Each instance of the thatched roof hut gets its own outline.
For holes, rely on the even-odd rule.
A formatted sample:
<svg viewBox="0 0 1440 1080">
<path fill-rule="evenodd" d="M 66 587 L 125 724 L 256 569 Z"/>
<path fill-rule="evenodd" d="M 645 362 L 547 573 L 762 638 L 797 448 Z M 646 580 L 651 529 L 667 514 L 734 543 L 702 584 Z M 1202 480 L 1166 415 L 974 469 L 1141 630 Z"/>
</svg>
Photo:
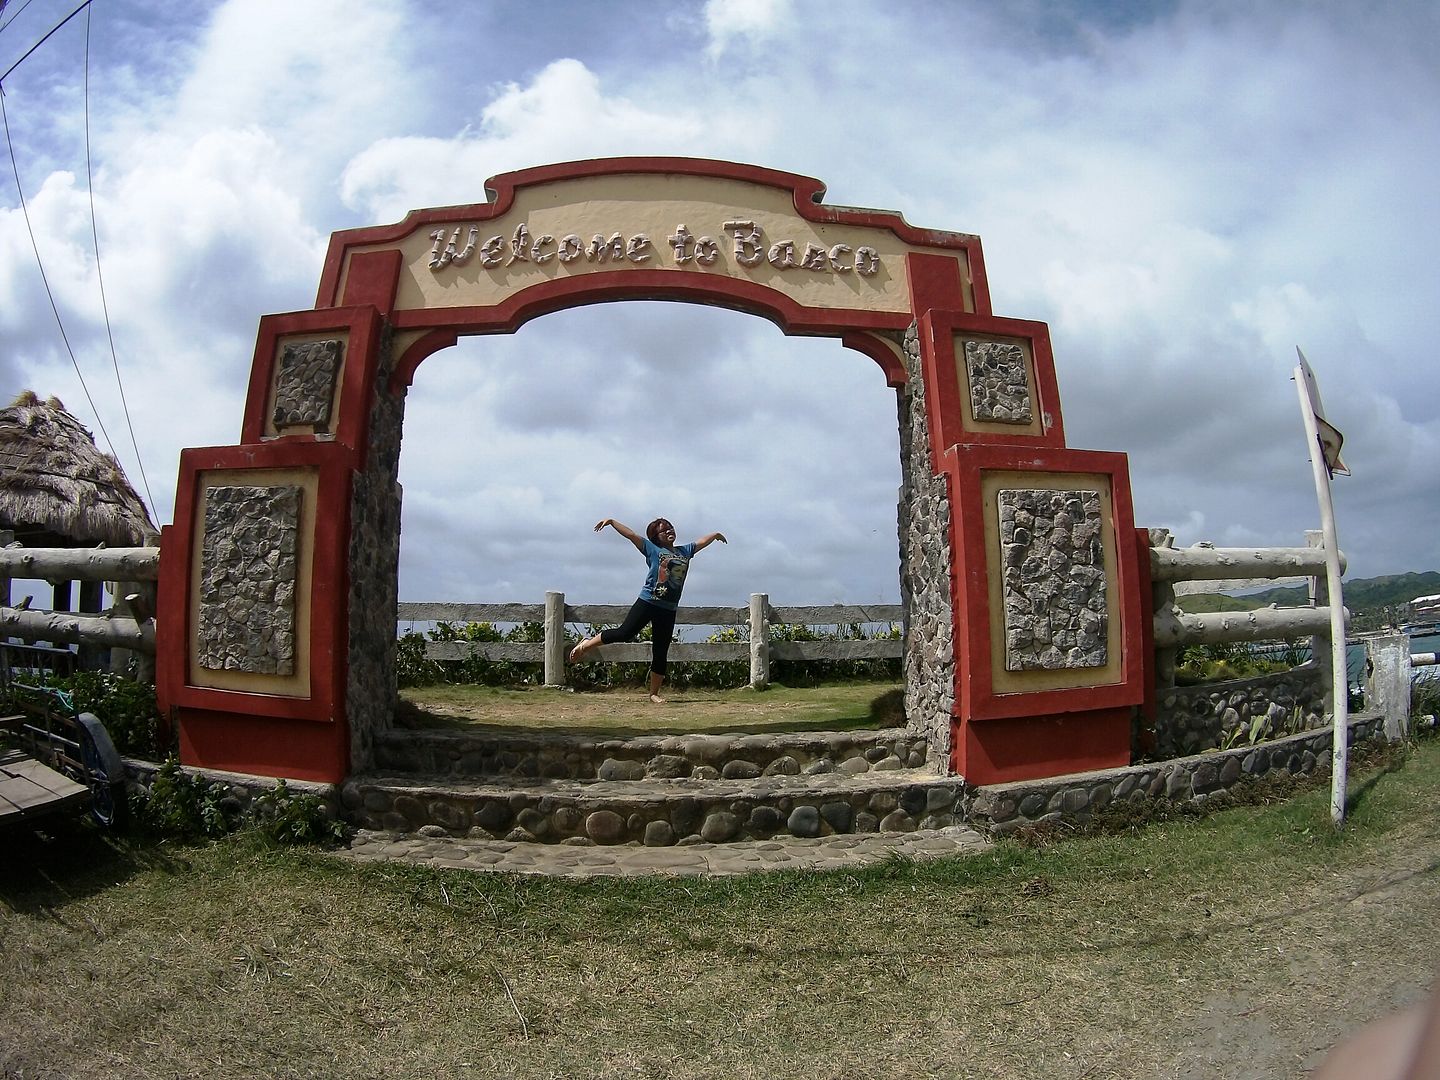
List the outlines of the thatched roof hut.
<svg viewBox="0 0 1440 1080">
<path fill-rule="evenodd" d="M 0 530 L 12 530 L 16 540 L 28 547 L 131 546 L 149 546 L 158 542 L 158 531 L 118 463 L 109 455 L 99 451 L 90 432 L 53 397 L 43 403 L 33 391 L 23 391 L 8 408 L 0 409 Z"/>
</svg>

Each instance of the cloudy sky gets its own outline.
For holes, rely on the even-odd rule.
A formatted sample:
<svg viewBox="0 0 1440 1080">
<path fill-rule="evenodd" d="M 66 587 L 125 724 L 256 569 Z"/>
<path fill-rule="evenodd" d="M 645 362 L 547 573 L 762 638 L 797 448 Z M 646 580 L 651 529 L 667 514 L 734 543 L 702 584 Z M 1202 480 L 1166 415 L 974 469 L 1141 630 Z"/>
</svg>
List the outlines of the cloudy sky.
<svg viewBox="0 0 1440 1080">
<path fill-rule="evenodd" d="M 1298 344 L 1314 366 L 1354 476 L 1336 479 L 1337 514 L 1351 577 L 1440 568 L 1440 199 L 1440 9 L 1432 3 L 1010 3 L 717 0 L 414 3 L 402 0 L 95 0 L 82 12 L 3 80 L 6 115 L 29 224 L 6 156 L 0 169 L 0 394 L 56 394 L 116 452 L 161 523 L 171 520 L 179 450 L 237 441 L 258 317 L 311 306 L 331 231 L 398 220 L 412 208 L 483 201 L 486 177 L 538 164 L 615 155 L 680 155 L 745 161 L 822 179 L 834 204 L 903 211 L 910 223 L 982 236 L 996 314 L 1050 323 L 1070 446 L 1128 453 L 1139 522 L 1224 546 L 1297 543 L 1319 522 L 1291 373 Z M 596 519 L 672 517 L 684 538 L 720 529 L 732 540 L 697 559 L 687 598 L 734 605 L 759 590 L 781 603 L 896 602 L 895 504 L 899 472 L 894 396 L 874 362 L 829 340 L 787 338 L 765 320 L 711 308 L 630 302 L 549 314 L 508 337 L 471 339 L 424 362 L 409 395 L 403 457 L 402 600 L 531 600 L 559 588 L 574 602 L 628 602 L 640 582 L 638 559 L 619 538 L 589 531 Z M 9 0 L 0 13 L 0 73 L 74 9 L 78 0 Z M 98 286 L 91 197 L 116 356 L 129 412 L 123 411 Z M 72 365 L 37 268 L 32 232 L 76 362 Z"/>
</svg>

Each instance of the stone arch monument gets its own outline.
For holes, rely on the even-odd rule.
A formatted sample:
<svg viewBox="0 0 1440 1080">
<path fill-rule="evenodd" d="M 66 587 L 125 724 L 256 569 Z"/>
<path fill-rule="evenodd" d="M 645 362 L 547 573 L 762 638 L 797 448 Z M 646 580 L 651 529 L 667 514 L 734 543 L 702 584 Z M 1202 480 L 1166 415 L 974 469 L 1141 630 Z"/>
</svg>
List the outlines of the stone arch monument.
<svg viewBox="0 0 1440 1080">
<path fill-rule="evenodd" d="M 902 468 L 898 521 L 908 723 L 927 737 L 932 758 L 976 785 L 1128 764 L 1132 713 L 1143 701 L 1148 565 L 1140 561 L 1125 455 L 1067 448 L 1047 326 L 993 315 L 978 237 L 912 227 L 895 213 L 826 206 L 819 180 L 747 165 L 698 159 L 623 158 L 572 162 L 501 175 L 485 184 L 489 202 L 412 212 L 399 224 L 339 232 L 332 236 L 314 309 L 261 318 L 239 443 L 182 451 L 174 518 L 162 539 L 157 675 L 161 707 L 178 728 L 183 762 L 208 768 L 331 782 L 368 767 L 374 735 L 392 722 L 400 511 L 397 471 L 406 391 L 423 359 L 468 334 L 508 333 L 543 313 L 595 302 L 658 298 L 726 306 L 769 318 L 788 334 L 831 336 L 877 361 L 897 394 Z"/>
</svg>

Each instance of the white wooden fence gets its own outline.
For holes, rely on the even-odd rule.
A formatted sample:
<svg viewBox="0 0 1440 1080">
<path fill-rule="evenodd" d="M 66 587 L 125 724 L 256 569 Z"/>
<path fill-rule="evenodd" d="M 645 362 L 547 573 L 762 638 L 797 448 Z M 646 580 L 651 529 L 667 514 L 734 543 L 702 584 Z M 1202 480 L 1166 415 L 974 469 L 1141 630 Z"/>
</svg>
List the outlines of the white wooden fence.
<svg viewBox="0 0 1440 1080">
<path fill-rule="evenodd" d="M 899 605 L 771 606 L 767 594 L 752 594 L 748 607 L 683 607 L 676 613 L 678 625 L 746 626 L 748 640 L 735 642 L 672 643 L 668 656 L 673 661 L 704 662 L 749 660 L 751 685 L 759 689 L 768 686 L 772 661 L 891 659 L 903 656 L 903 641 L 892 636 L 863 640 L 770 641 L 770 626 L 775 623 L 810 626 L 899 623 L 903 611 Z M 630 605 L 567 605 L 562 592 L 550 591 L 544 604 L 399 603 L 397 613 L 398 622 L 507 623 L 542 622 L 545 641 L 534 643 L 449 641 L 426 643 L 426 658 L 441 661 L 473 658 L 543 664 L 546 686 L 566 685 L 566 624 L 611 625 L 622 622 Z M 652 655 L 649 643 L 620 643 L 598 647 L 589 657 L 612 662 L 647 662 Z"/>
<path fill-rule="evenodd" d="M 0 547 L 0 639 L 12 637 L 27 641 L 78 644 L 83 652 L 87 649 L 119 648 L 133 651 L 139 661 L 136 677 L 149 682 L 154 676 L 156 583 L 159 572 L 159 547 L 108 548 L 44 548 Z M 116 584 L 116 604 L 109 612 L 52 610 L 36 607 L 32 596 L 13 604 L 10 584 L 13 578 L 44 580 L 53 586 L 53 602 L 70 596 L 70 582 L 82 581 L 81 606 L 98 608 L 103 582 Z"/>
</svg>

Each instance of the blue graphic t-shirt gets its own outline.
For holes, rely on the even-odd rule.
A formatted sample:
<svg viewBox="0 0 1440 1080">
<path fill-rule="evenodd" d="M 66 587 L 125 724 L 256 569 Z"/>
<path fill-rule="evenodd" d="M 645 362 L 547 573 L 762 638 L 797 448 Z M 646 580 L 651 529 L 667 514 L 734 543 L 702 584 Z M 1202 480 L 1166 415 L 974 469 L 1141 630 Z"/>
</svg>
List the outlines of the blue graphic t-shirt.
<svg viewBox="0 0 1440 1080">
<path fill-rule="evenodd" d="M 688 568 L 688 562 L 695 552 L 695 544 L 685 544 L 670 548 L 664 548 L 645 537 L 643 551 L 648 563 L 647 576 L 639 597 L 658 606 L 673 610 L 677 608 Z"/>
</svg>

